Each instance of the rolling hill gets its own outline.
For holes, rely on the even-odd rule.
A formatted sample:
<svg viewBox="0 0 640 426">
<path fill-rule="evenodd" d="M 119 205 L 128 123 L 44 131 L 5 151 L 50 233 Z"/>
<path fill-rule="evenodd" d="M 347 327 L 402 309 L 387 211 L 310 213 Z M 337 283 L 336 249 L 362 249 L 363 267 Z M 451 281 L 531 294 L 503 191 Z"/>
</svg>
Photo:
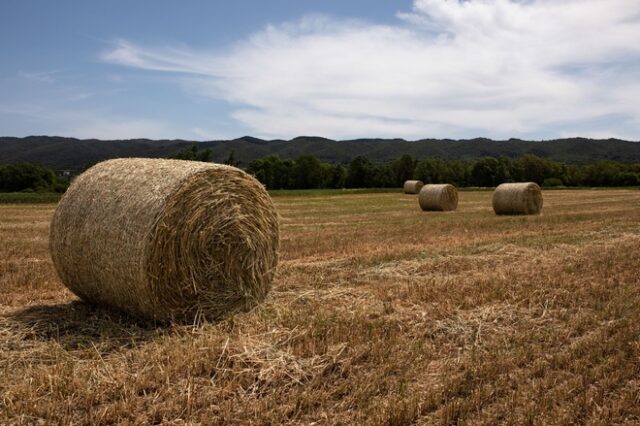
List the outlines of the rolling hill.
<svg viewBox="0 0 640 426">
<path fill-rule="evenodd" d="M 273 140 L 269 141 L 251 137 L 244 137 L 232 140 L 200 142 L 180 140 L 151 140 L 147 139 L 115 140 L 80 139 L 48 136 L 31 136 L 26 138 L 0 137 L 0 164 L 24 162 L 38 163 L 57 169 L 81 169 L 103 160 L 120 157 L 167 157 L 195 143 L 202 149 L 212 149 L 213 161 L 223 161 L 232 150 L 242 166 L 246 166 L 251 160 L 273 154 L 286 158 L 295 158 L 304 154 L 311 154 L 326 162 L 337 163 L 346 163 L 356 156 L 363 155 L 375 162 L 385 162 L 405 154 L 409 154 L 419 159 L 431 157 L 450 159 L 470 160 L 485 156 L 500 156 L 517 157 L 527 153 L 563 162 L 579 164 L 605 159 L 627 162 L 640 162 L 640 143 L 615 139 L 599 140 L 577 138 L 542 141 L 527 141 L 515 139 L 496 141 L 482 138 L 466 140 L 446 140 L 427 139 L 415 141 L 408 141 L 401 139 L 362 139 L 337 141 L 319 137 L 299 137 L 289 140 Z"/>
</svg>

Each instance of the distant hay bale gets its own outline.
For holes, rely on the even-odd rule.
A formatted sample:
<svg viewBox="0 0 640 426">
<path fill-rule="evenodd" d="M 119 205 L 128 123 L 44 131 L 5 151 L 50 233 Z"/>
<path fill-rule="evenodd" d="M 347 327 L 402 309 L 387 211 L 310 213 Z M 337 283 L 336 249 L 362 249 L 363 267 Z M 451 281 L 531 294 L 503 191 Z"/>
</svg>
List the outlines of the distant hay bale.
<svg viewBox="0 0 640 426">
<path fill-rule="evenodd" d="M 51 224 L 50 247 L 54 264 L 64 284 L 79 297 L 93 304 L 113 307 L 139 317 L 161 321 L 194 321 L 202 318 L 217 319 L 232 311 L 248 309 L 264 299 L 269 291 L 277 262 L 279 238 L 278 218 L 270 196 L 256 179 L 236 167 L 201 162 L 153 159 L 117 159 L 100 163 L 78 176 L 60 201 Z"/>
<path fill-rule="evenodd" d="M 425 186 L 423 182 L 419 180 L 408 180 L 406 181 L 405 181 L 403 189 L 405 194 L 418 194 L 423 186 Z"/>
<path fill-rule="evenodd" d="M 492 202 L 495 213 L 499 215 L 524 215 L 539 214 L 543 205 L 543 201 L 541 189 L 536 183 L 530 182 L 524 183 L 505 183 L 498 186 L 495 190 L 493 194 Z"/>
<path fill-rule="evenodd" d="M 458 193 L 456 187 L 450 184 L 428 184 L 423 186 L 419 194 L 419 205 L 423 211 L 451 211 L 456 210 L 458 203 Z"/>
</svg>

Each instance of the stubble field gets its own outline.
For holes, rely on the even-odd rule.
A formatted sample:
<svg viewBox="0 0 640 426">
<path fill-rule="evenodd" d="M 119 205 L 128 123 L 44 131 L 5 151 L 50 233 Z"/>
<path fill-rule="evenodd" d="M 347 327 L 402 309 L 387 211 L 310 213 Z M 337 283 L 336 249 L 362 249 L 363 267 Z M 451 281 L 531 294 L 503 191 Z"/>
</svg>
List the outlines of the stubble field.
<svg viewBox="0 0 640 426">
<path fill-rule="evenodd" d="M 640 423 L 640 190 L 561 190 L 544 192 L 544 214 L 534 217 L 495 217 L 491 208 L 491 192 L 462 192 L 457 213 L 426 213 L 419 211 L 416 196 L 385 193 L 338 195 L 280 195 L 274 198 L 281 217 L 281 259 L 272 291 L 266 302 L 250 312 L 238 314 L 214 325 L 162 327 L 136 322 L 126 316 L 85 305 L 63 287 L 55 273 L 48 254 L 48 227 L 55 204 L 0 205 L 0 424 L 603 424 Z"/>
</svg>

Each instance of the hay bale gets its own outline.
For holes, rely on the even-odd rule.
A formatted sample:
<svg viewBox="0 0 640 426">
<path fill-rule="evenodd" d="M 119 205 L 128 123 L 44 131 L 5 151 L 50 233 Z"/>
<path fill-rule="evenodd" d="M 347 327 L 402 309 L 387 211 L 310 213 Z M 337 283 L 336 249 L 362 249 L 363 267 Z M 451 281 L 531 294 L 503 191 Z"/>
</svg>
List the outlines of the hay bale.
<svg viewBox="0 0 640 426">
<path fill-rule="evenodd" d="M 248 309 L 264 299 L 269 291 L 276 265 L 279 240 L 278 217 L 270 197 L 258 181 L 243 171 L 230 166 L 191 161 L 151 159 L 117 159 L 100 163 L 78 176 L 60 201 L 51 224 L 50 247 L 54 264 L 64 284 L 79 297 L 93 304 L 110 306 L 139 317 L 161 321 L 193 321 L 200 318 L 217 319 L 232 311 Z"/>
<path fill-rule="evenodd" d="M 406 194 L 418 194 L 423 186 L 425 186 L 423 182 L 419 180 L 406 180 L 403 187 L 405 195 Z"/>
<path fill-rule="evenodd" d="M 451 211 L 456 210 L 458 203 L 458 193 L 456 187 L 450 184 L 428 184 L 423 186 L 419 194 L 419 205 L 423 211 Z"/>
<path fill-rule="evenodd" d="M 505 183 L 498 186 L 494 191 L 492 200 L 493 208 L 496 214 L 501 215 L 524 215 L 539 214 L 543 205 L 543 201 L 541 189 L 536 183 L 529 182 L 523 183 Z"/>
</svg>

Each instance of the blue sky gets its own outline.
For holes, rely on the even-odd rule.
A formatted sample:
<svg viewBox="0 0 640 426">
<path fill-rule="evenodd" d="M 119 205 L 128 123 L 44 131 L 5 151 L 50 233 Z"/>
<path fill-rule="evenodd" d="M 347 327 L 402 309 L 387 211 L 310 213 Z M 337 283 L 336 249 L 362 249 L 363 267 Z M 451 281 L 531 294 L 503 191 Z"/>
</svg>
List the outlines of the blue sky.
<svg viewBox="0 0 640 426">
<path fill-rule="evenodd" d="M 311 135 L 343 139 L 362 137 L 400 137 L 411 139 L 434 137 L 553 138 L 570 136 L 640 138 L 640 3 L 636 0 L 534 0 L 525 2 L 512 0 L 426 0 L 404 1 L 327 0 L 253 1 L 24 1 L 0 2 L 0 135 L 17 136 L 41 134 L 96 138 L 179 138 L 197 140 L 224 139 L 250 135 L 272 139 Z"/>
</svg>

